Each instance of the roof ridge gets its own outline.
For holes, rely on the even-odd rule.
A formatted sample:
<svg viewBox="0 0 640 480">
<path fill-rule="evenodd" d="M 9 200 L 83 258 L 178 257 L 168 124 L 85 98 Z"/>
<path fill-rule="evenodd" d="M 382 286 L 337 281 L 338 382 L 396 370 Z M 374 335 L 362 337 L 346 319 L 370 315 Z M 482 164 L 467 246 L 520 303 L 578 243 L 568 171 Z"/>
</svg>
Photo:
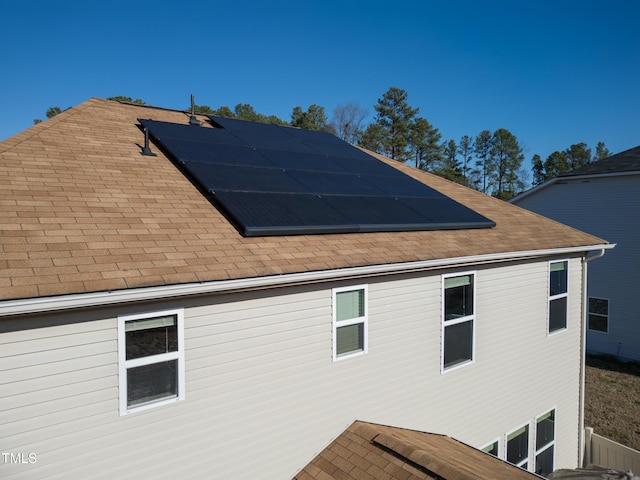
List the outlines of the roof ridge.
<svg viewBox="0 0 640 480">
<path fill-rule="evenodd" d="M 372 442 L 386 448 L 407 461 L 417 465 L 443 478 L 455 478 L 461 480 L 474 480 L 476 477 L 472 475 L 461 466 L 456 466 L 445 460 L 442 460 L 432 453 L 425 450 L 420 446 L 408 439 L 404 439 L 392 434 L 380 433 L 372 439 Z M 451 439 L 447 435 L 443 438 Z"/>
<path fill-rule="evenodd" d="M 29 140 L 58 124 L 59 122 L 67 120 L 70 116 L 74 116 L 89 106 L 89 104 L 95 101 L 102 101 L 102 99 L 93 97 L 75 106 L 69 107 L 58 114 L 52 117 L 35 124 L 24 130 L 16 134 L 11 136 L 4 140 L 0 141 L 0 153 L 4 153 L 8 150 L 17 146 L 24 142 Z"/>
</svg>

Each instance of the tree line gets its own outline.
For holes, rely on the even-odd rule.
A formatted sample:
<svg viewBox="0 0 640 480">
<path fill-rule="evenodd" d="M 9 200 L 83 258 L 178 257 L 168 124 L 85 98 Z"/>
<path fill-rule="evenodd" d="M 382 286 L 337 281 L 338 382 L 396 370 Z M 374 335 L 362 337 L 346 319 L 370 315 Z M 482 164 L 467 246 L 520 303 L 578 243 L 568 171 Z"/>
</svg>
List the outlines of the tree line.
<svg viewBox="0 0 640 480">
<path fill-rule="evenodd" d="M 259 113 L 249 104 L 238 104 L 232 109 L 228 106 L 221 106 L 214 109 L 207 105 L 194 105 L 195 113 L 212 115 L 329 132 L 348 142 L 384 155 L 392 159 L 410 164 L 421 170 L 427 171 L 501 199 L 508 200 L 528 187 L 529 179 L 528 170 L 522 167 L 525 159 L 522 146 L 514 134 L 503 127 L 494 131 L 483 130 L 474 136 L 464 135 L 457 141 L 453 139 L 443 140 L 442 135 L 427 119 L 418 115 L 420 110 L 408 104 L 408 93 L 400 88 L 390 86 L 373 107 L 376 113 L 374 120 L 366 125 L 367 109 L 355 103 L 339 104 L 333 111 L 332 119 L 328 119 L 324 107 L 313 103 L 306 110 L 299 106 L 292 108 L 290 122 L 276 116 Z M 532 158 L 532 184 L 536 185 L 556 176 L 610 156 L 603 142 L 598 142 L 593 155 L 585 143 L 575 144 L 560 152 L 554 152 L 543 161 L 537 153 Z M 117 95 L 107 100 L 145 105 L 145 101 Z M 51 107 L 46 114 L 48 119 L 60 112 L 60 107 Z"/>
</svg>

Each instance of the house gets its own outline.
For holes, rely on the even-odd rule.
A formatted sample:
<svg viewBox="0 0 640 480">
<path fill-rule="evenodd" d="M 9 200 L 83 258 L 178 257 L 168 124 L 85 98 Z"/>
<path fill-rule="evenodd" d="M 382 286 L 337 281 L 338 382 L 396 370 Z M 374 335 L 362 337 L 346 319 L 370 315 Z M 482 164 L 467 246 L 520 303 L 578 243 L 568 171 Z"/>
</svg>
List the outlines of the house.
<svg viewBox="0 0 640 480">
<path fill-rule="evenodd" d="M 304 209 L 295 193 L 275 207 L 282 194 L 256 193 L 266 203 L 243 203 L 243 181 L 258 188 L 326 181 L 324 163 L 301 168 L 314 154 L 302 155 L 292 167 L 256 171 L 222 165 L 214 176 L 200 163 L 262 161 L 277 151 L 281 162 L 297 158 L 291 151 L 315 144 L 303 131 L 280 127 L 268 135 L 251 131 L 256 126 L 164 109 L 91 99 L 0 143 L 0 453 L 0 475 L 3 479 L 62 478 L 181 478 L 292 479 L 355 420 L 446 435 L 533 472 L 579 466 L 582 452 L 584 281 L 589 260 L 614 246 L 601 239 L 430 174 L 325 138 L 328 148 L 347 153 L 325 155 L 326 165 L 367 166 L 319 188 L 330 189 L 344 185 L 393 191 L 398 184 L 416 194 L 408 199 L 401 195 L 309 196 L 315 207 Z M 260 148 L 240 142 L 247 128 Z M 347 224 L 330 202 L 356 217 Z M 290 169 L 301 182 L 288 184 Z M 264 174 L 276 183 L 257 181 Z M 230 184 L 217 186 L 220 177 Z"/>
<path fill-rule="evenodd" d="M 367 422 L 356 421 L 351 425 L 314 458 L 306 467 L 295 476 L 294 480 L 319 480 L 331 478 L 340 478 L 346 480 L 375 480 L 386 479 L 423 480 L 492 480 L 496 479 L 529 480 L 540 477 L 447 436 L 374 424 Z"/>
<path fill-rule="evenodd" d="M 588 296 L 587 349 L 593 353 L 610 355 L 623 359 L 640 361 L 640 320 L 636 312 L 640 309 L 640 300 L 634 280 L 640 261 L 640 147 L 635 147 L 571 172 L 565 173 L 525 192 L 512 200 L 514 204 L 589 233 L 603 237 L 617 244 L 615 250 L 593 265 L 588 282 Z"/>
</svg>

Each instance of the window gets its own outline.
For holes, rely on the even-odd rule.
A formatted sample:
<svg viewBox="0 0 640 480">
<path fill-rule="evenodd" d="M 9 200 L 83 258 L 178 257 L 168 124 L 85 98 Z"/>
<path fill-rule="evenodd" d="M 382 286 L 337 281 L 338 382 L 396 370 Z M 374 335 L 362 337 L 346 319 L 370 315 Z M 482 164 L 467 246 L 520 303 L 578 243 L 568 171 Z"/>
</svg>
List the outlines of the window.
<svg viewBox="0 0 640 480">
<path fill-rule="evenodd" d="M 588 329 L 608 333 L 609 302 L 610 300 L 592 297 L 589 297 L 588 302 Z"/>
<path fill-rule="evenodd" d="M 337 288 L 333 290 L 333 359 L 335 360 L 360 354 L 366 353 L 367 349 L 367 286 L 358 286 L 357 287 Z"/>
<path fill-rule="evenodd" d="M 487 445 L 481 449 L 483 452 L 488 453 L 496 457 L 500 456 L 499 455 L 499 440 L 496 439 L 495 441 Z"/>
<path fill-rule="evenodd" d="M 446 370 L 473 361 L 474 331 L 474 306 L 475 302 L 474 293 L 474 285 L 475 273 L 470 273 L 461 275 L 443 277 L 443 302 L 442 369 Z"/>
<path fill-rule="evenodd" d="M 551 473 L 554 469 L 554 456 L 555 434 L 555 410 L 552 410 L 547 413 L 537 418 L 536 423 L 535 446 L 536 450 L 535 455 L 535 473 L 545 477 Z"/>
<path fill-rule="evenodd" d="M 121 415 L 184 399 L 185 395 L 184 364 L 183 310 L 173 310 L 148 314 L 131 315 L 119 317 L 118 331 L 120 411 Z"/>
<path fill-rule="evenodd" d="M 529 425 L 527 424 L 508 434 L 506 438 L 506 460 L 511 463 L 526 470 L 528 469 L 529 455 Z"/>
<path fill-rule="evenodd" d="M 557 262 L 550 262 L 549 277 L 549 308 L 548 333 L 552 333 L 561 330 L 566 329 L 567 325 L 567 290 L 568 278 L 567 274 L 568 266 L 568 261 L 561 261 Z"/>
</svg>

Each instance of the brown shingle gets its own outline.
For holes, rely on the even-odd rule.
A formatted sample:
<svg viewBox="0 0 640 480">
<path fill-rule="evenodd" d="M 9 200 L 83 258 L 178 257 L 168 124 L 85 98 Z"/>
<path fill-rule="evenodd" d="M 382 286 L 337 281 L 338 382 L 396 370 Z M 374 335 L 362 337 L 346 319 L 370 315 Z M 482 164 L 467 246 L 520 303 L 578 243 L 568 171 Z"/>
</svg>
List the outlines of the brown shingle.
<svg viewBox="0 0 640 480">
<path fill-rule="evenodd" d="M 141 156 L 140 148 L 143 138 L 136 119 L 143 118 L 187 124 L 189 115 L 180 112 L 91 99 L 0 143 L 0 243 L 0 261 L 21 260 L 3 265 L 2 278 L 18 279 L 33 275 L 31 282 L 12 282 L 0 290 L 0 299 L 13 299 L 172 284 L 222 280 L 372 265 L 378 265 L 520 251 L 594 245 L 604 241 L 435 176 L 378 156 L 376 157 L 497 222 L 493 229 L 287 236 L 245 239 L 155 146 L 151 146 L 157 157 Z M 42 277 L 33 274 L 33 268 L 51 266 Z M 94 272 L 110 272 L 96 280 Z M 67 276 L 70 267 L 77 267 L 77 273 Z"/>
<path fill-rule="evenodd" d="M 525 480 L 539 477 L 446 436 L 356 421 L 296 475 L 293 480 L 313 479 L 320 480 L 327 478 L 353 480 L 368 478 L 379 480 L 431 480 L 441 478 L 449 480 L 492 480 L 496 479 Z M 350 451 L 351 455 L 345 461 L 345 449 Z M 340 454 L 335 456 L 336 446 L 340 446 Z"/>
</svg>

